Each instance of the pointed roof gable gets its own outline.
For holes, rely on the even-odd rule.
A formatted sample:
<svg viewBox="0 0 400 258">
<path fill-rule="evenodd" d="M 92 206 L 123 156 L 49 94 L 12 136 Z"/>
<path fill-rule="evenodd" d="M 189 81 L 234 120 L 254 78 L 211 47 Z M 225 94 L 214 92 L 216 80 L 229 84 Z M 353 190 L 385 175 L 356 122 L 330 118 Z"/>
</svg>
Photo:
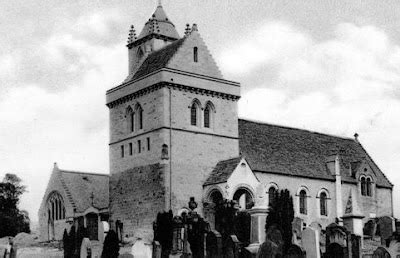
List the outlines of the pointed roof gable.
<svg viewBox="0 0 400 258">
<path fill-rule="evenodd" d="M 326 157 L 331 154 L 332 149 L 343 150 L 343 154 L 340 154 L 341 162 L 341 172 L 342 180 L 346 182 L 357 183 L 357 178 L 352 177 L 351 168 L 351 162 L 357 162 L 365 159 L 370 165 L 376 176 L 377 180 L 376 184 L 381 187 L 392 188 L 393 186 L 383 173 L 373 161 L 360 143 L 350 138 L 344 138 L 305 130 L 262 123 L 239 119 L 239 147 L 241 154 L 245 156 L 250 165 L 254 171 L 263 172 L 267 172 L 306 177 L 319 179 L 334 180 L 334 176 L 329 171 L 326 164 Z"/>
<path fill-rule="evenodd" d="M 198 74 L 221 79 L 223 78 L 222 74 L 207 47 L 197 31 L 192 31 L 189 35 L 173 42 L 160 49 L 149 54 L 149 55 L 143 62 L 132 78 L 134 80 L 145 76 L 163 68 L 169 68 L 196 74 Z M 196 46 L 198 50 L 198 62 L 194 62 L 193 57 L 193 50 Z"/>
<path fill-rule="evenodd" d="M 154 34 L 161 35 L 171 39 L 178 39 L 180 38 L 175 26 L 168 18 L 162 6 L 159 4 L 151 17 L 146 23 L 144 27 L 139 35 L 138 40 L 139 40 L 147 36 Z"/>
<path fill-rule="evenodd" d="M 219 161 L 203 185 L 206 186 L 206 185 L 222 183 L 227 181 L 240 162 L 242 158 L 241 157 L 237 157 L 231 159 Z"/>
</svg>

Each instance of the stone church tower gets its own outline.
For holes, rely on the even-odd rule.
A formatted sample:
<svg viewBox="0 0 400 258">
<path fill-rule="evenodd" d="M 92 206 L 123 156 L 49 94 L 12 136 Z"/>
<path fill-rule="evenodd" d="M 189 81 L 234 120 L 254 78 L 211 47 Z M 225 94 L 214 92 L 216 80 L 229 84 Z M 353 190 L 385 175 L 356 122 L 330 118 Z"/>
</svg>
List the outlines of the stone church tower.
<svg viewBox="0 0 400 258">
<path fill-rule="evenodd" d="M 190 197 L 194 197 L 199 205 L 199 211 L 202 212 L 203 184 L 218 161 L 239 156 L 237 102 L 240 96 L 240 83 L 225 80 L 200 35 L 195 24 L 191 28 L 187 27 L 183 37 L 180 37 L 174 25 L 167 17 L 160 4 L 144 26 L 138 38 L 132 26 L 127 44 L 129 57 L 129 75 L 122 84 L 107 91 L 106 98 L 110 116 L 110 142 L 109 146 L 110 164 L 110 205 L 111 227 L 117 229 L 119 236 L 152 236 L 152 224 L 158 212 L 171 209 L 175 212 L 180 209 L 186 207 Z"/>
</svg>

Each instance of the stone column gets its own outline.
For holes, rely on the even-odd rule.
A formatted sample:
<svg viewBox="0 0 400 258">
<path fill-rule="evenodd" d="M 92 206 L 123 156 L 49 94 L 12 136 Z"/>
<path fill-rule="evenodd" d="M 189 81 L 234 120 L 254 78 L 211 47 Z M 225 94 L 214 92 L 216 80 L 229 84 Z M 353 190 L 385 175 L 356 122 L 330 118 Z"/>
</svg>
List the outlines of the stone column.
<svg viewBox="0 0 400 258">
<path fill-rule="evenodd" d="M 251 243 L 246 249 L 253 253 L 254 250 L 255 254 L 257 252 L 260 245 L 264 242 L 265 242 L 265 228 L 266 220 L 268 213 L 268 209 L 263 207 L 254 207 L 248 211 L 251 216 L 251 226 L 250 243 Z"/>
<path fill-rule="evenodd" d="M 339 225 L 343 225 L 343 221 L 341 221 L 341 217 L 343 216 L 342 194 L 341 171 L 340 173 L 340 162 L 339 155 L 336 155 L 335 160 L 335 175 L 336 203 L 336 210 L 337 216 L 336 216 L 339 220 Z"/>
</svg>

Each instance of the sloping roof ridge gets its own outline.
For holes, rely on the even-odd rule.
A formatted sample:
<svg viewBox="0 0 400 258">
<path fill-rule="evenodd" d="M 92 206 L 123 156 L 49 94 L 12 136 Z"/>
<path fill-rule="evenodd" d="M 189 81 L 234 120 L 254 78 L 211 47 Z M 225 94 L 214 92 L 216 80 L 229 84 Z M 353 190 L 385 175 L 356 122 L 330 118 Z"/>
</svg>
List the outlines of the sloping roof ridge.
<svg viewBox="0 0 400 258">
<path fill-rule="evenodd" d="M 68 200 L 74 209 L 78 208 L 77 207 L 77 206 L 68 187 L 64 180 L 63 176 L 62 175 L 61 170 L 59 170 L 60 174 L 60 178 L 61 184 L 66 194 Z"/>
<path fill-rule="evenodd" d="M 101 176 L 105 176 L 109 177 L 111 175 L 98 173 L 90 172 L 74 171 L 60 169 L 58 170 L 62 173 L 66 173 L 81 174 L 86 175 Z"/>
<path fill-rule="evenodd" d="M 224 163 L 232 161 L 238 159 L 240 160 L 244 157 L 240 156 L 237 156 L 235 157 L 223 160 L 218 161 L 217 165 L 219 163 Z"/>
<path fill-rule="evenodd" d="M 345 140 L 348 140 L 355 141 L 353 138 L 331 134 L 318 132 L 316 131 L 312 131 L 307 129 L 297 128 L 289 126 L 281 125 L 270 123 L 267 122 L 254 119 L 248 119 L 240 118 L 237 120 L 241 120 L 246 122 L 255 123 L 261 125 L 277 127 L 285 129 L 293 130 L 298 131 L 315 134 L 337 138 Z"/>
<path fill-rule="evenodd" d="M 372 158 L 360 142 L 359 141 L 357 142 L 363 150 L 364 152 L 367 156 L 368 160 L 372 162 L 378 169 L 379 171 L 392 187 L 395 185 L 386 177 L 386 176 L 377 164 Z"/>
</svg>

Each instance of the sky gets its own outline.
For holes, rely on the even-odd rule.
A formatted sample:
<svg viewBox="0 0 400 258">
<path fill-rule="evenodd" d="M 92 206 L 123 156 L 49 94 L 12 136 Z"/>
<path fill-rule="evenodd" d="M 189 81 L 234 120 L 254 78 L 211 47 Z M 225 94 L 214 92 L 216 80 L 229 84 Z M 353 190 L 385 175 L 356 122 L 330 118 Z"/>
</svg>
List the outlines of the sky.
<svg viewBox="0 0 400 258">
<path fill-rule="evenodd" d="M 360 141 L 393 184 L 400 181 L 400 50 L 400 0 L 325 0 L 254 0 L 250 1 L 232 0 L 163 0 L 164 9 L 182 37 L 186 23 L 197 23 L 201 34 L 226 79 L 240 82 L 242 96 L 239 102 L 239 117 L 352 138 L 357 131 Z M 102 173 L 109 173 L 108 148 L 108 110 L 105 104 L 105 91 L 123 82 L 128 71 L 126 42 L 130 25 L 134 25 L 138 34 L 155 9 L 157 1 L 131 0 L 109 1 L 14 0 L 0 2 L 0 179 L 7 173 L 16 173 L 28 188 L 20 203 L 20 208 L 28 211 L 32 221 L 38 221 L 37 214 L 54 162 L 62 169 Z M 395 185 L 394 192 L 395 216 L 400 217 L 400 189 Z"/>
</svg>

